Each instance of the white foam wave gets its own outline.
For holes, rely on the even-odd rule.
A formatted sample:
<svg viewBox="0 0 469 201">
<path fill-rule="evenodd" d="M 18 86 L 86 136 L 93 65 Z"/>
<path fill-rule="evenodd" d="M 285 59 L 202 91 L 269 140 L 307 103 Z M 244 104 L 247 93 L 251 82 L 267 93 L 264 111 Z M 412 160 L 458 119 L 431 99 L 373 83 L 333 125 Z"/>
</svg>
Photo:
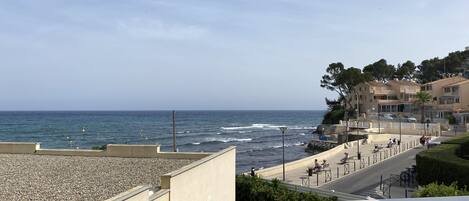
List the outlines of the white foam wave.
<svg viewBox="0 0 469 201">
<path fill-rule="evenodd" d="M 267 124 L 252 124 L 251 126 L 247 126 L 233 127 L 221 127 L 222 130 L 242 130 L 255 129 L 272 130 L 277 129 L 282 126 L 277 125 Z"/>
<path fill-rule="evenodd" d="M 287 129 L 296 130 L 315 130 L 318 128 L 316 127 L 304 127 L 298 126 L 294 126 L 290 128 Z"/>
<path fill-rule="evenodd" d="M 202 143 L 221 142 L 223 143 L 234 142 L 245 142 L 252 141 L 252 139 L 250 138 L 207 138 L 206 140 L 201 142 L 195 142 L 190 144 L 196 145 L 200 145 Z"/>
</svg>

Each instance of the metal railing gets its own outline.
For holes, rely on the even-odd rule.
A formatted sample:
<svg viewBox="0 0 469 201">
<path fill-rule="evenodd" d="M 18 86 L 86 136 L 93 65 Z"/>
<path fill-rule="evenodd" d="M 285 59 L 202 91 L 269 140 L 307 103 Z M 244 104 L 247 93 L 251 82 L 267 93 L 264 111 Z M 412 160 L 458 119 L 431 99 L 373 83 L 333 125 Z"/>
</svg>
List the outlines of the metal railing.
<svg viewBox="0 0 469 201">
<path fill-rule="evenodd" d="M 369 155 L 362 155 L 360 159 L 351 159 L 343 164 L 339 164 L 336 168 L 332 169 L 328 169 L 317 172 L 310 176 L 305 175 L 299 178 L 302 179 L 302 186 L 309 187 L 318 187 L 322 185 L 346 176 L 352 173 L 360 170 L 374 165 L 388 159 L 392 157 L 420 145 L 418 139 L 416 139 L 411 141 L 403 143 L 400 145 L 395 145 L 389 148 L 382 148 L 381 150 L 374 152 Z"/>
</svg>

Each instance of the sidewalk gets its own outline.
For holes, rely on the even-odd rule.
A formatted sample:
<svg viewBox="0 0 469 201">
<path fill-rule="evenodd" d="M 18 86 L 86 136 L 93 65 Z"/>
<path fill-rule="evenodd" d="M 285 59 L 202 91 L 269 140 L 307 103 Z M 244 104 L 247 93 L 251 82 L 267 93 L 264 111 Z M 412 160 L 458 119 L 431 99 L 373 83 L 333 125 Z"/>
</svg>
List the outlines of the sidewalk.
<svg viewBox="0 0 469 201">
<path fill-rule="evenodd" d="M 360 143 L 359 147 L 361 154 L 361 160 L 357 159 L 357 141 L 348 143 L 356 146 L 349 146 L 348 148 L 334 154 L 329 157 L 325 158 L 330 167 L 310 177 L 307 174 L 307 168 L 314 166 L 314 159 L 312 159 L 310 164 L 285 171 L 286 179 L 286 183 L 308 187 L 319 187 L 329 182 L 337 180 L 345 177 L 356 172 L 379 163 L 401 153 L 402 153 L 418 145 L 419 136 L 413 136 L 403 135 L 401 146 L 395 145 L 391 148 L 382 148 L 379 152 L 373 153 L 374 145 L 378 145 L 381 147 L 386 147 L 388 140 L 378 141 L 370 141 L 365 144 Z M 274 174 L 263 178 L 271 180 L 275 178 L 282 180 L 282 173 Z M 345 152 L 349 153 L 349 161 L 344 164 L 338 164 L 343 157 Z M 393 135 L 393 138 L 399 139 L 399 135 Z M 320 163 L 323 161 L 317 161 Z"/>
</svg>

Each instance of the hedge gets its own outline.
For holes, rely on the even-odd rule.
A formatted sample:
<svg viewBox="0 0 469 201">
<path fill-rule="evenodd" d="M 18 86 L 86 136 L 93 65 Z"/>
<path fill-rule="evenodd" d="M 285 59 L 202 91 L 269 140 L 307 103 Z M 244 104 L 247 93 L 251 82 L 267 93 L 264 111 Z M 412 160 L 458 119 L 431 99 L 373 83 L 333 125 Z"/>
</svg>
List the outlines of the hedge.
<svg viewBox="0 0 469 201">
<path fill-rule="evenodd" d="M 458 196 L 464 196 L 469 195 L 469 190 L 468 192 L 466 188 L 460 188 L 458 187 L 456 182 L 455 182 L 450 185 L 449 186 L 441 184 L 433 183 L 426 185 L 421 188 L 418 189 L 414 194 L 415 197 L 437 197 Z"/>
<path fill-rule="evenodd" d="M 254 177 L 242 175 L 236 177 L 236 200 L 241 201 L 335 201 L 338 199 L 335 197 L 322 197 L 315 194 L 309 193 L 304 193 L 290 190 L 280 184 L 279 180 L 273 180 L 272 182 L 268 182 L 264 180 L 257 177 Z"/>
<path fill-rule="evenodd" d="M 417 170 L 417 179 L 420 185 L 426 185 L 434 182 L 449 185 L 456 181 L 459 187 L 469 186 L 469 161 L 461 157 L 468 154 L 467 150 L 469 150 L 469 135 L 466 135 L 453 138 L 431 149 L 421 152 L 416 156 Z"/>
</svg>

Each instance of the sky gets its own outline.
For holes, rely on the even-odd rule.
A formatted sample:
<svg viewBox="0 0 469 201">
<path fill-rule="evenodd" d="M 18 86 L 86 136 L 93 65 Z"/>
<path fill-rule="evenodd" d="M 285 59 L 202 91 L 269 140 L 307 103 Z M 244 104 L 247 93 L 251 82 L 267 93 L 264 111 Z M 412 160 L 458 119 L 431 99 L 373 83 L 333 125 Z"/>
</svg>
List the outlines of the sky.
<svg viewBox="0 0 469 201">
<path fill-rule="evenodd" d="M 423 59 L 446 56 L 448 52 L 462 50 L 469 45 L 469 1 L 462 0 L 446 1 L 401 0 L 387 1 L 345 1 L 285 0 L 207 0 L 203 1 L 187 0 L 82 0 L 78 1 L 54 0 L 1 0 L 0 6 L 0 110 L 254 110 L 319 110 L 326 109 L 324 97 L 335 98 L 336 94 L 320 87 L 320 79 L 329 63 L 341 62 L 348 67 L 361 67 L 383 58 L 393 65 L 409 60 L 419 63 Z"/>
</svg>

